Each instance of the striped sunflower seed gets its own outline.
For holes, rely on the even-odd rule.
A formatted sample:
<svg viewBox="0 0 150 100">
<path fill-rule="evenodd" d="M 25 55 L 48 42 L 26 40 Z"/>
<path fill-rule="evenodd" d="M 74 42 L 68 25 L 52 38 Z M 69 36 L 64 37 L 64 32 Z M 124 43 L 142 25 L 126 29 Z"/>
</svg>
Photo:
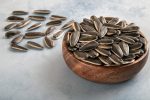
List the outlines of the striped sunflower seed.
<svg viewBox="0 0 150 100">
<path fill-rule="evenodd" d="M 123 56 L 123 52 L 119 45 L 117 44 L 113 44 L 112 47 L 112 52 L 117 56 L 120 58 L 124 57 Z"/>
<path fill-rule="evenodd" d="M 50 25 L 53 26 L 57 26 L 61 25 L 62 21 L 58 20 L 53 20 L 55 21 L 51 21 L 45 24 L 48 26 Z"/>
<path fill-rule="evenodd" d="M 56 40 L 62 37 L 63 36 L 63 32 L 65 32 L 61 30 L 53 34 L 52 39 Z"/>
<path fill-rule="evenodd" d="M 57 15 L 51 15 L 50 19 L 53 20 L 62 20 L 62 21 L 67 19 L 68 18 L 63 16 Z"/>
<path fill-rule="evenodd" d="M 20 29 L 18 28 L 22 28 L 26 26 L 32 22 L 29 20 L 23 20 L 25 21 L 21 21 L 21 22 L 17 24 L 15 28 Z"/>
<path fill-rule="evenodd" d="M 13 11 L 12 14 L 15 15 L 27 15 L 29 13 L 27 11 L 19 10 L 15 10 L 17 11 Z"/>
<path fill-rule="evenodd" d="M 33 13 L 38 14 L 50 14 L 52 12 L 49 10 L 34 10 Z"/>
<path fill-rule="evenodd" d="M 22 42 L 22 41 L 24 37 L 24 36 L 20 34 L 19 36 L 18 36 L 13 39 L 12 39 L 11 43 L 13 44 L 17 44 L 21 42 Z"/>
<path fill-rule="evenodd" d="M 85 34 L 81 34 L 79 41 L 80 42 L 88 42 L 93 41 L 98 39 L 98 36 L 94 35 Z"/>
<path fill-rule="evenodd" d="M 48 48 L 53 48 L 54 46 L 54 41 L 50 39 L 46 36 L 45 35 L 44 42 L 45 46 Z"/>
<path fill-rule="evenodd" d="M 72 27 L 74 30 L 75 31 L 80 31 L 80 27 L 79 23 L 75 22 L 73 22 Z"/>
<path fill-rule="evenodd" d="M 25 20 L 24 19 L 24 18 L 16 16 L 9 16 L 7 19 L 7 21 L 16 22 Z"/>
<path fill-rule="evenodd" d="M 37 43 L 32 41 L 28 41 L 27 44 L 27 46 L 35 49 L 39 49 L 42 50 L 44 47 L 41 45 Z"/>
<path fill-rule="evenodd" d="M 130 45 L 130 50 L 135 50 L 139 49 L 144 45 L 141 43 L 135 42 L 137 43 L 135 43 L 132 45 Z"/>
<path fill-rule="evenodd" d="M 71 27 L 74 21 L 75 20 L 70 20 L 70 21 L 63 25 L 61 28 L 63 30 L 68 28 Z"/>
<path fill-rule="evenodd" d="M 17 35 L 21 33 L 22 32 L 15 30 L 17 31 L 9 31 L 5 33 L 5 36 L 6 38 L 10 38 Z"/>
<path fill-rule="evenodd" d="M 119 57 L 113 54 L 112 53 L 110 57 L 109 55 L 109 58 L 114 64 L 119 65 L 123 62 L 122 61 L 120 58 L 117 58 Z"/>
<path fill-rule="evenodd" d="M 86 52 L 76 51 L 73 53 L 76 58 L 80 60 L 85 59 L 89 58 L 88 57 L 88 54 Z"/>
<path fill-rule="evenodd" d="M 20 46 L 17 44 L 11 44 L 11 48 L 18 51 L 23 52 L 27 52 L 28 50 L 28 49 L 22 46 Z"/>
<path fill-rule="evenodd" d="M 108 30 L 107 31 L 107 27 L 103 26 L 102 25 L 100 33 L 97 35 L 101 38 L 104 37 L 106 34 Z"/>
<path fill-rule="evenodd" d="M 105 44 L 103 45 L 107 44 L 105 45 L 109 44 L 113 44 L 114 40 L 112 39 L 101 39 L 100 41 L 99 39 L 99 44 Z"/>
<path fill-rule="evenodd" d="M 12 23 L 7 25 L 3 28 L 5 29 L 3 30 L 8 31 L 16 27 L 17 23 Z"/>
<path fill-rule="evenodd" d="M 74 33 L 73 31 L 70 37 L 70 46 L 73 47 L 76 45 L 79 40 L 80 36 L 80 32 L 79 31 L 75 31 Z"/>
<path fill-rule="evenodd" d="M 112 65 L 112 61 L 108 58 L 104 56 L 99 56 L 99 58 L 98 56 L 99 60 L 107 66 L 108 66 Z"/>
<path fill-rule="evenodd" d="M 38 23 L 34 24 L 27 29 L 29 31 L 36 29 L 42 26 L 42 24 L 41 23 Z"/>
<path fill-rule="evenodd" d="M 113 24 L 107 23 L 102 24 L 108 28 L 115 29 L 121 29 L 121 26 Z"/>
<path fill-rule="evenodd" d="M 37 21 L 42 21 L 46 20 L 46 17 L 42 16 L 38 16 L 32 15 L 28 17 L 30 18 L 29 19 Z"/>
<path fill-rule="evenodd" d="M 97 52 L 104 56 L 110 56 L 111 54 L 112 53 L 108 50 L 103 49 L 98 47 L 98 48 L 95 49 Z"/>
<path fill-rule="evenodd" d="M 119 20 L 119 18 L 113 18 L 107 23 L 115 25 L 115 23 L 116 25 Z"/>
<path fill-rule="evenodd" d="M 93 50 L 92 50 L 88 52 L 87 51 L 88 56 L 92 58 L 95 58 L 99 56 L 99 53 L 97 51 Z"/>
<path fill-rule="evenodd" d="M 85 18 L 84 17 L 83 22 L 87 24 L 85 25 L 93 26 L 93 22 L 89 19 Z"/>
<path fill-rule="evenodd" d="M 102 24 L 107 23 L 105 18 L 102 16 L 101 15 L 99 19 Z"/>
<path fill-rule="evenodd" d="M 89 51 L 94 49 L 98 47 L 99 43 L 98 45 L 98 42 L 94 41 L 89 41 L 91 42 L 88 42 L 79 48 L 79 51 Z"/>
<path fill-rule="evenodd" d="M 84 31 L 85 32 L 89 31 L 92 32 L 96 32 L 96 30 L 92 27 L 88 25 L 80 24 L 80 25 Z"/>
<path fill-rule="evenodd" d="M 97 58 L 98 59 L 89 58 L 81 60 L 90 64 L 97 65 L 102 65 L 102 62 Z"/>
<path fill-rule="evenodd" d="M 56 29 L 55 26 L 50 26 L 46 29 L 45 34 L 45 35 L 49 35 L 51 33 Z"/>
<path fill-rule="evenodd" d="M 132 39 L 131 38 L 122 36 L 120 36 L 116 37 L 116 38 L 129 44 L 132 44 L 136 42 Z"/>
<path fill-rule="evenodd" d="M 128 56 L 129 54 L 129 45 L 128 44 L 124 42 L 120 42 L 119 44 L 121 49 L 122 49 L 124 56 Z"/>
<path fill-rule="evenodd" d="M 120 30 L 123 32 L 135 32 L 139 31 L 139 27 L 137 26 L 129 26 L 131 27 L 126 27 Z"/>
<path fill-rule="evenodd" d="M 26 32 L 24 38 L 27 39 L 31 39 L 43 37 L 45 34 L 41 32 L 28 32 L 27 34 Z"/>
<path fill-rule="evenodd" d="M 90 35 L 91 35 L 94 36 L 92 35 L 96 36 L 100 33 L 96 32 L 93 32 L 87 31 L 89 32 L 81 32 L 81 34 Z"/>
<path fill-rule="evenodd" d="M 98 48 L 105 49 L 112 49 L 112 45 L 100 44 L 98 47 Z"/>
</svg>

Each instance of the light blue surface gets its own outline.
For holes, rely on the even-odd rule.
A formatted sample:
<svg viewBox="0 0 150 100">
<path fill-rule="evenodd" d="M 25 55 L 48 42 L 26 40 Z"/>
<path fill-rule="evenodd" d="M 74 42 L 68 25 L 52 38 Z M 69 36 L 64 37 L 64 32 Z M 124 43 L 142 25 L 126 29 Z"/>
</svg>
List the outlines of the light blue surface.
<svg viewBox="0 0 150 100">
<path fill-rule="evenodd" d="M 4 39 L 4 32 L 5 31 L 1 30 L 0 39 L 0 100 L 150 100 L 150 58 L 148 61 L 143 70 L 133 79 L 125 83 L 112 85 L 98 84 L 87 81 L 79 77 L 72 72 L 67 67 L 63 59 L 61 49 L 61 39 L 56 42 L 57 46 L 51 50 L 45 49 L 42 51 L 31 50 L 26 53 L 22 53 L 12 52 L 8 49 L 10 40 Z M 148 0 L 0 0 L 0 27 L 1 29 L 8 23 L 4 21 L 10 14 L 14 10 L 24 10 L 31 11 L 35 9 L 48 9 L 52 10 L 52 14 L 56 14 L 63 15 L 75 20 L 80 21 L 85 17 L 90 17 L 88 16 L 94 15 L 101 16 L 99 15 L 110 16 L 117 16 L 123 19 L 129 20 L 133 22 L 140 26 L 142 31 L 143 31 L 148 39 L 150 39 L 149 35 L 150 29 L 150 1 Z M 42 39 L 38 39 L 39 42 L 42 43 Z M 24 41 L 23 45 L 26 43 Z"/>
</svg>

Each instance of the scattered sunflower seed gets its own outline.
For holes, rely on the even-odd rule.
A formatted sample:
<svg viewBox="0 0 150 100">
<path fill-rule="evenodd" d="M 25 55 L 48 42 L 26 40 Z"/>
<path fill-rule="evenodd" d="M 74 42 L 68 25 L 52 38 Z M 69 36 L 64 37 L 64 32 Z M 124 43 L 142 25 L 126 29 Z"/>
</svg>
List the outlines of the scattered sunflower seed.
<svg viewBox="0 0 150 100">
<path fill-rule="evenodd" d="M 22 32 L 15 30 L 17 31 L 9 31 L 5 33 L 5 36 L 6 38 L 10 38 L 17 35 L 21 33 Z"/>
<path fill-rule="evenodd" d="M 43 49 L 43 46 L 37 43 L 32 41 L 28 41 L 27 44 L 27 46 L 31 47 L 35 49 L 41 49 L 39 50 Z"/>
<path fill-rule="evenodd" d="M 27 15 L 28 13 L 28 12 L 20 10 L 16 10 L 18 11 L 13 11 L 12 14 L 15 15 Z"/>
<path fill-rule="evenodd" d="M 49 48 L 53 48 L 54 46 L 54 41 L 50 39 L 46 36 L 44 38 L 44 42 L 45 46 Z"/>
<path fill-rule="evenodd" d="M 24 36 L 25 35 L 20 35 L 16 37 L 10 42 L 13 44 L 17 44 L 21 42 L 23 40 Z"/>
<path fill-rule="evenodd" d="M 4 28 L 5 31 L 8 31 L 16 27 L 17 23 L 13 23 L 9 24 L 6 26 Z"/>
<path fill-rule="evenodd" d="M 50 14 L 52 12 L 49 10 L 34 10 L 33 13 L 38 14 Z"/>
<path fill-rule="evenodd" d="M 37 21 L 42 21 L 46 20 L 46 17 L 42 16 L 38 16 L 32 15 L 33 16 L 29 16 L 29 19 Z"/>
<path fill-rule="evenodd" d="M 17 44 L 11 44 L 11 48 L 18 51 L 23 52 L 27 52 L 28 50 L 28 49 L 22 46 L 20 46 Z"/>
<path fill-rule="evenodd" d="M 29 31 L 36 29 L 42 26 L 42 24 L 41 23 L 38 23 L 34 24 L 27 29 Z"/>
<path fill-rule="evenodd" d="M 16 22 L 25 20 L 24 19 L 24 18 L 16 16 L 10 16 L 6 19 L 9 21 Z"/>
</svg>

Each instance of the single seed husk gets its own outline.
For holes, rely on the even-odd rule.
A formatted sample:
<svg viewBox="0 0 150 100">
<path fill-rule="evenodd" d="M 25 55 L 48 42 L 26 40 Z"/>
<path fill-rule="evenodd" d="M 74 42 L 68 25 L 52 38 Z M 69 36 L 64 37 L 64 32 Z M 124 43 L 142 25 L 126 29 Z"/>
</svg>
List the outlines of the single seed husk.
<svg viewBox="0 0 150 100">
<path fill-rule="evenodd" d="M 53 34 L 52 39 L 56 40 L 62 37 L 63 36 L 63 32 L 65 32 L 61 30 Z"/>
<path fill-rule="evenodd" d="M 92 58 L 95 58 L 99 56 L 99 53 L 97 51 L 93 50 L 92 50 L 88 52 L 87 51 L 88 56 Z"/>
<path fill-rule="evenodd" d="M 123 52 L 119 45 L 117 44 L 113 44 L 112 47 L 112 52 L 117 56 L 120 58 L 124 57 L 123 56 Z"/>
<path fill-rule="evenodd" d="M 8 38 L 10 38 L 17 35 L 21 33 L 20 31 L 15 30 L 13 31 L 9 31 L 5 33 L 5 37 Z"/>
<path fill-rule="evenodd" d="M 27 34 L 26 32 L 24 38 L 27 39 L 31 39 L 43 37 L 45 34 L 41 32 L 28 32 Z"/>
<path fill-rule="evenodd" d="M 94 29 L 95 28 L 88 25 L 80 24 L 80 25 L 84 31 L 85 32 L 89 31 L 92 32 L 96 32 L 96 30 Z"/>
<path fill-rule="evenodd" d="M 96 32 L 93 32 L 87 31 L 89 32 L 80 32 L 81 34 L 85 34 L 89 35 L 96 36 L 100 33 Z"/>
<path fill-rule="evenodd" d="M 120 42 L 119 44 L 121 49 L 122 49 L 124 56 L 128 56 L 129 54 L 129 45 L 128 44 L 124 42 Z"/>
<path fill-rule="evenodd" d="M 16 27 L 17 23 L 12 23 L 7 25 L 3 28 L 5 29 L 3 30 L 8 31 Z"/>
<path fill-rule="evenodd" d="M 112 45 L 100 44 L 98 47 L 98 48 L 107 49 L 112 49 Z"/>
<path fill-rule="evenodd" d="M 23 20 L 25 21 L 21 21 L 21 22 L 17 24 L 15 28 L 20 29 L 18 28 L 22 28 L 26 26 L 32 22 L 29 20 Z"/>
<path fill-rule="evenodd" d="M 24 19 L 24 18 L 16 16 L 9 16 L 7 19 L 7 21 L 18 22 L 19 21 L 23 21 Z"/>
<path fill-rule="evenodd" d="M 47 48 L 53 48 L 54 46 L 54 41 L 49 38 L 46 36 L 44 38 L 44 43 Z"/>
<path fill-rule="evenodd" d="M 140 34 L 136 32 L 133 32 L 129 33 L 124 33 L 120 36 L 125 36 L 136 37 L 140 37 Z"/>
<path fill-rule="evenodd" d="M 107 44 L 105 45 L 109 44 L 113 44 L 114 40 L 112 39 L 100 39 L 99 42 L 99 44 Z"/>
<path fill-rule="evenodd" d="M 116 38 L 129 44 L 132 44 L 136 42 L 132 39 L 128 37 L 123 36 L 120 36 L 116 37 Z"/>
<path fill-rule="evenodd" d="M 91 41 L 86 43 L 78 49 L 81 51 L 89 51 L 93 49 L 97 48 L 98 44 L 99 46 L 98 42 L 94 41 Z"/>
<path fill-rule="evenodd" d="M 61 27 L 62 30 L 66 29 L 72 26 L 72 25 L 74 21 L 75 20 L 71 20 L 69 21 Z"/>
<path fill-rule="evenodd" d="M 75 31 L 74 33 L 73 31 L 70 37 L 70 46 L 73 47 L 76 45 L 79 40 L 80 36 L 80 32 L 79 31 Z"/>
<path fill-rule="evenodd" d="M 76 51 L 72 53 L 74 54 L 74 55 L 77 59 L 82 60 L 83 59 L 87 59 L 88 58 L 88 54 L 86 52 Z"/>
<path fill-rule="evenodd" d="M 130 50 L 134 50 L 139 49 L 143 46 L 143 44 L 139 42 L 137 42 L 132 45 L 130 45 Z"/>
<path fill-rule="evenodd" d="M 49 10 L 34 10 L 33 13 L 38 14 L 50 14 L 52 12 Z"/>
<path fill-rule="evenodd" d="M 15 15 L 27 15 L 28 13 L 28 12 L 21 10 L 15 10 L 17 11 L 13 11 L 12 14 Z"/>
<path fill-rule="evenodd" d="M 95 40 L 99 39 L 98 38 L 98 36 L 94 35 L 85 34 L 81 34 L 79 41 L 80 42 L 89 42 Z"/>
<path fill-rule="evenodd" d="M 57 15 L 51 15 L 50 19 L 53 19 L 51 20 L 56 19 L 54 20 L 58 19 L 56 20 L 62 20 L 62 21 L 67 19 L 68 18 L 63 16 Z"/>
<path fill-rule="evenodd" d="M 102 65 L 102 63 L 97 57 L 96 59 L 90 58 L 86 58 L 88 59 L 83 59 L 81 60 L 90 64 L 97 65 Z"/>
<path fill-rule="evenodd" d="M 102 24 L 108 28 L 113 29 L 121 29 L 121 26 L 108 23 L 107 23 Z"/>
<path fill-rule="evenodd" d="M 107 23 L 105 17 L 101 16 L 100 17 L 99 19 L 102 24 Z"/>
<path fill-rule="evenodd" d="M 13 39 L 12 39 L 11 43 L 13 44 L 17 44 L 21 42 L 23 40 L 24 36 L 24 35 L 21 34 L 18 36 Z"/>
<path fill-rule="evenodd" d="M 46 20 L 46 17 L 42 16 L 38 16 L 32 15 L 28 17 L 30 18 L 29 19 L 37 21 L 42 21 Z"/>
<path fill-rule="evenodd" d="M 137 26 L 129 26 L 131 27 L 126 27 L 120 30 L 123 32 L 135 32 L 139 31 L 139 27 Z"/>
<path fill-rule="evenodd" d="M 42 24 L 41 23 L 37 23 L 32 25 L 26 30 L 30 31 L 38 28 L 42 26 Z"/>
<path fill-rule="evenodd" d="M 74 30 L 75 31 L 80 31 L 80 26 L 78 22 L 73 22 L 72 27 Z"/>
<path fill-rule="evenodd" d="M 83 21 L 86 25 L 93 26 L 93 24 L 92 20 L 85 18 L 84 17 Z"/>
<path fill-rule="evenodd" d="M 116 17 L 104 17 L 107 22 L 108 22 L 114 18 Z"/>
<path fill-rule="evenodd" d="M 27 46 L 28 46 L 35 49 L 43 49 L 43 46 L 38 43 L 31 41 L 27 41 Z"/>
<path fill-rule="evenodd" d="M 45 35 L 49 35 L 50 34 L 56 29 L 55 26 L 50 26 L 46 29 L 45 34 Z"/>
<path fill-rule="evenodd" d="M 124 20 L 123 20 L 119 22 L 115 25 L 118 25 L 122 27 L 123 28 L 127 27 L 127 22 Z"/>
<path fill-rule="evenodd" d="M 107 31 L 108 31 L 106 26 L 102 26 L 101 29 L 100 33 L 97 35 L 101 38 L 104 37 L 106 35 Z"/>
<path fill-rule="evenodd" d="M 112 61 L 108 58 L 104 56 L 100 56 L 98 57 L 101 62 L 105 64 L 104 65 L 108 66 L 112 65 Z"/>
<path fill-rule="evenodd" d="M 53 20 L 55 21 L 51 21 L 45 24 L 48 26 L 50 25 L 53 26 L 57 26 L 61 25 L 62 21 L 58 20 Z"/>
<path fill-rule="evenodd" d="M 98 48 L 95 49 L 97 52 L 104 56 L 110 56 L 111 54 L 112 53 L 108 50 L 103 49 L 98 47 Z"/>
<path fill-rule="evenodd" d="M 100 21 L 96 16 L 93 16 L 93 21 L 95 28 L 97 31 L 97 32 L 101 32 L 102 23 Z"/>
<path fill-rule="evenodd" d="M 115 23 L 116 25 L 119 20 L 119 18 L 115 17 L 117 18 L 113 18 L 107 23 L 115 25 Z"/>
<path fill-rule="evenodd" d="M 18 51 L 24 52 L 28 51 L 28 49 L 22 46 L 20 46 L 17 44 L 11 44 L 11 48 Z"/>
<path fill-rule="evenodd" d="M 112 53 L 110 57 L 109 55 L 109 58 L 114 64 L 119 65 L 123 62 L 122 61 L 120 58 L 117 58 L 119 57 L 113 54 Z"/>
</svg>

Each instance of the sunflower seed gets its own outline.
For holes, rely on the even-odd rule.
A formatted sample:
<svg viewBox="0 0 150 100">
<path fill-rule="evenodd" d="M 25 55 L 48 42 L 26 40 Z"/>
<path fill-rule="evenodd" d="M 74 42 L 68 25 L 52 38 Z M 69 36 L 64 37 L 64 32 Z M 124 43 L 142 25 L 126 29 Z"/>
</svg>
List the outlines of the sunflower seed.
<svg viewBox="0 0 150 100">
<path fill-rule="evenodd" d="M 15 28 L 20 29 L 18 28 L 22 28 L 26 26 L 32 22 L 29 20 L 23 20 L 25 21 L 21 21 L 21 22 L 17 24 Z"/>
<path fill-rule="evenodd" d="M 112 65 L 112 61 L 108 58 L 104 56 L 99 56 L 101 57 L 98 57 L 101 62 L 108 66 Z"/>
<path fill-rule="evenodd" d="M 90 64 L 97 65 L 102 65 L 102 62 L 97 58 L 98 59 L 88 58 L 87 59 L 83 59 L 81 60 Z"/>
<path fill-rule="evenodd" d="M 135 32 L 139 31 L 139 27 L 137 26 L 129 26 L 131 27 L 126 27 L 120 30 L 123 32 Z"/>
<path fill-rule="evenodd" d="M 141 43 L 135 42 L 137 43 L 135 43 L 132 45 L 130 45 L 130 50 L 134 50 L 139 49 L 144 45 Z"/>
<path fill-rule="evenodd" d="M 106 20 L 108 22 L 114 18 L 115 17 L 104 17 Z"/>
<path fill-rule="evenodd" d="M 79 31 L 75 31 L 74 33 L 73 31 L 70 37 L 70 46 L 73 47 L 76 45 L 79 40 L 80 36 L 80 32 Z"/>
<path fill-rule="evenodd" d="M 84 31 L 85 32 L 89 31 L 92 32 L 96 32 L 96 30 L 92 27 L 88 25 L 80 24 L 80 25 Z"/>
<path fill-rule="evenodd" d="M 43 45 L 42 47 L 41 45 L 37 43 L 32 41 L 28 41 L 27 44 L 27 46 L 31 47 L 35 49 L 43 49 Z"/>
<path fill-rule="evenodd" d="M 50 39 L 46 36 L 45 35 L 44 42 L 45 46 L 48 48 L 53 48 L 54 46 L 54 41 Z"/>
<path fill-rule="evenodd" d="M 18 11 L 13 11 L 12 14 L 15 15 L 27 15 L 28 13 L 28 12 L 20 10 L 16 10 Z"/>
<path fill-rule="evenodd" d="M 105 18 L 102 16 L 101 15 L 99 19 L 102 24 L 107 23 Z"/>
<path fill-rule="evenodd" d="M 25 20 L 24 19 L 24 18 L 16 16 L 10 16 L 6 19 L 9 21 L 16 22 Z"/>
<path fill-rule="evenodd" d="M 123 28 L 127 27 L 127 22 L 124 20 L 120 21 L 120 22 L 115 25 L 117 25 L 121 26 Z"/>
<path fill-rule="evenodd" d="M 21 42 L 23 40 L 24 36 L 22 35 L 20 35 L 16 37 L 10 42 L 13 44 L 17 44 Z"/>
<path fill-rule="evenodd" d="M 108 23 L 107 23 L 102 24 L 108 28 L 115 29 L 121 29 L 121 26 Z"/>
<path fill-rule="evenodd" d="M 11 48 L 18 51 L 24 52 L 28 51 L 28 49 L 22 46 L 20 46 L 16 44 L 11 44 Z"/>
<path fill-rule="evenodd" d="M 81 32 L 81 34 L 89 35 L 94 36 L 96 36 L 100 33 L 96 32 L 92 32 L 88 31 L 89 32 Z"/>
<path fill-rule="evenodd" d="M 20 31 L 9 31 L 5 33 L 5 37 L 8 38 L 10 38 L 21 33 Z"/>
<path fill-rule="evenodd" d="M 51 15 L 50 19 L 53 20 L 62 20 L 62 21 L 67 19 L 68 18 L 63 16 L 57 15 Z"/>
<path fill-rule="evenodd" d="M 80 42 L 89 42 L 95 40 L 99 39 L 98 38 L 98 36 L 94 35 L 82 34 L 81 35 L 79 41 Z"/>
<path fill-rule="evenodd" d="M 123 60 L 128 61 L 134 59 L 135 59 L 136 56 L 133 54 L 129 54 L 129 55 L 124 57 Z"/>
<path fill-rule="evenodd" d="M 99 39 L 99 44 L 113 44 L 114 40 L 112 39 L 101 39 L 100 41 Z"/>
<path fill-rule="evenodd" d="M 42 26 L 42 24 L 41 23 L 38 23 L 34 24 L 27 29 L 29 31 L 36 29 Z"/>
<path fill-rule="evenodd" d="M 13 23 L 9 24 L 6 26 L 4 28 L 5 31 L 8 31 L 16 27 L 17 23 Z"/>
<path fill-rule="evenodd" d="M 128 56 L 129 54 L 129 45 L 128 44 L 124 42 L 120 42 L 119 45 L 123 52 L 124 56 Z"/>
<path fill-rule="evenodd" d="M 132 44 L 136 42 L 132 39 L 131 38 L 122 36 L 120 36 L 116 37 L 116 38 L 129 44 Z"/>
<path fill-rule="evenodd" d="M 88 56 L 92 58 L 95 58 L 99 56 L 99 53 L 97 51 L 93 50 L 92 50 L 88 52 L 87 51 Z"/>
<path fill-rule="evenodd" d="M 117 44 L 113 44 L 112 47 L 112 52 L 117 56 L 120 58 L 124 57 L 123 56 L 123 52 L 119 45 Z"/>
<path fill-rule="evenodd" d="M 113 54 L 112 53 L 110 57 L 109 55 L 109 59 L 114 63 L 117 65 L 120 65 L 122 61 L 120 60 L 122 59 L 118 58 L 119 57 Z"/>
<path fill-rule="evenodd" d="M 89 19 L 85 18 L 84 17 L 83 22 L 90 26 L 93 26 L 93 22 Z"/>
<path fill-rule="evenodd" d="M 63 32 L 65 32 L 61 30 L 53 34 L 52 39 L 56 40 L 62 37 L 63 36 Z"/>
<path fill-rule="evenodd" d="M 88 58 L 88 54 L 86 52 L 76 51 L 73 53 L 76 58 L 80 60 L 83 59 L 87 59 Z"/>
<path fill-rule="evenodd" d="M 107 27 L 103 26 L 102 25 L 100 33 L 97 35 L 101 38 L 104 37 L 106 34 L 108 30 L 107 31 Z"/>
<path fill-rule="evenodd" d="M 112 53 L 108 50 L 103 49 L 98 47 L 98 48 L 95 49 L 97 52 L 104 56 L 110 56 L 111 54 Z"/>
<path fill-rule="evenodd" d="M 112 49 L 112 45 L 100 44 L 98 47 L 98 48 L 105 49 Z"/>
<path fill-rule="evenodd" d="M 51 26 L 47 28 L 45 32 L 45 35 L 49 35 L 51 33 L 56 29 L 55 26 Z"/>
<path fill-rule="evenodd" d="M 75 22 L 73 22 L 72 26 L 75 32 L 76 31 L 80 31 L 80 27 L 79 23 Z"/>
<path fill-rule="evenodd" d="M 34 10 L 33 13 L 38 14 L 50 14 L 52 12 L 49 10 Z"/>
<path fill-rule="evenodd" d="M 42 16 L 38 16 L 32 15 L 33 16 L 29 16 L 29 19 L 37 21 L 42 21 L 46 20 L 46 17 Z"/>
<path fill-rule="evenodd" d="M 45 34 L 41 32 L 28 32 L 27 34 L 26 32 L 24 38 L 27 39 L 31 39 L 43 37 Z"/>
<path fill-rule="evenodd" d="M 70 20 L 70 21 L 63 25 L 61 28 L 63 30 L 68 28 L 71 27 L 74 21 L 75 20 Z"/>
<path fill-rule="evenodd" d="M 58 20 L 53 20 L 55 21 L 51 21 L 45 24 L 48 26 L 50 25 L 53 26 L 57 26 L 61 25 L 62 21 Z"/>
<path fill-rule="evenodd" d="M 97 48 L 98 44 L 99 46 L 98 42 L 94 41 L 89 41 L 91 42 L 88 42 L 79 48 L 80 51 L 89 51 L 93 49 Z"/>
<path fill-rule="evenodd" d="M 107 23 L 115 25 L 115 23 L 116 25 L 119 20 L 119 18 L 113 18 Z"/>
<path fill-rule="evenodd" d="M 96 30 L 98 31 L 96 32 L 101 32 L 102 23 L 100 21 L 96 16 L 91 16 L 91 20 L 93 20 L 94 25 Z"/>
</svg>

